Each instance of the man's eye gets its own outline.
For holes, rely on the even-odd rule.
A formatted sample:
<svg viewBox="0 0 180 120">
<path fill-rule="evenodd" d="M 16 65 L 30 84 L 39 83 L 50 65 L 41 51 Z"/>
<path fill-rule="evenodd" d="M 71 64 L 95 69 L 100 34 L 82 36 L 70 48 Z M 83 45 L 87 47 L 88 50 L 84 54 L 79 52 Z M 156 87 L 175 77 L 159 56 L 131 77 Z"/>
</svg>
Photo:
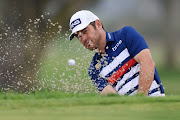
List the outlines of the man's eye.
<svg viewBox="0 0 180 120">
<path fill-rule="evenodd" d="M 88 30 L 84 30 L 83 33 L 85 34 L 87 31 Z"/>
</svg>

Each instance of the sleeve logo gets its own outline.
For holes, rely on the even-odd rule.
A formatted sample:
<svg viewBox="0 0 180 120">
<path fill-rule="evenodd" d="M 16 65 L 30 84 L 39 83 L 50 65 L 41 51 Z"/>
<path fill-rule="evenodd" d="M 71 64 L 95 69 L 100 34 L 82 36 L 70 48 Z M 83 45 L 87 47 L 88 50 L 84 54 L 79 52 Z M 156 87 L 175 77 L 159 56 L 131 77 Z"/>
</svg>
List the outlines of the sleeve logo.
<svg viewBox="0 0 180 120">
<path fill-rule="evenodd" d="M 79 17 L 78 19 L 74 20 L 71 24 L 70 26 L 71 30 L 78 25 L 81 24 L 81 21 Z"/>
</svg>

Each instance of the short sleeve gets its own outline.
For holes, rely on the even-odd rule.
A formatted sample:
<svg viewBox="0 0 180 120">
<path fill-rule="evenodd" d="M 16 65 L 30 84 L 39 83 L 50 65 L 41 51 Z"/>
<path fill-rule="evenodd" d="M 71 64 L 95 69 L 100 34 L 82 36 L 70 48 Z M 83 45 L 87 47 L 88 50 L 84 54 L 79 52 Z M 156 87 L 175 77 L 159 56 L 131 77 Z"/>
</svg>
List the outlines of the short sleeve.
<svg viewBox="0 0 180 120">
<path fill-rule="evenodd" d="M 136 56 L 138 53 L 144 49 L 147 49 L 148 47 L 148 46 L 145 40 L 144 39 L 133 27 L 128 26 L 123 28 L 125 31 L 125 41 L 126 47 L 127 47 L 129 52 L 132 57 Z"/>
<path fill-rule="evenodd" d="M 98 91 L 102 91 L 109 83 L 103 78 L 99 76 L 99 71 L 95 69 L 95 67 L 91 64 L 88 71 L 89 76 L 91 80 L 94 84 L 95 86 L 98 90 Z"/>
</svg>

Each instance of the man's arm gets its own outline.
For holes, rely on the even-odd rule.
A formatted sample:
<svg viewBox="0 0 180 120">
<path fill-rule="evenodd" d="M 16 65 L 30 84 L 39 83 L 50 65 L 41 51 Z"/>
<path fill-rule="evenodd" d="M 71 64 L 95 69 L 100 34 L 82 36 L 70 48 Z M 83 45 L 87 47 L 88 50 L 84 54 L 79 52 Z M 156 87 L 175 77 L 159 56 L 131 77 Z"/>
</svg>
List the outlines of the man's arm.
<svg viewBox="0 0 180 120">
<path fill-rule="evenodd" d="M 145 94 L 143 95 L 148 95 L 148 93 L 154 78 L 155 64 L 153 60 L 150 52 L 149 49 L 145 49 L 143 50 L 134 57 L 135 60 L 141 65 L 140 69 L 139 78 L 139 82 L 138 93 Z M 112 86 L 111 85 L 107 85 L 102 91 L 102 95 L 112 94 L 116 94 L 116 92 Z"/>
<path fill-rule="evenodd" d="M 145 49 L 143 50 L 137 54 L 134 58 L 141 66 L 140 67 L 139 80 L 138 93 L 145 94 L 143 95 L 148 95 L 148 93 L 154 78 L 155 64 L 153 60 L 150 52 L 149 49 Z"/>
<path fill-rule="evenodd" d="M 116 91 L 114 89 L 111 85 L 107 85 L 102 91 L 102 95 L 112 94 L 116 94 Z"/>
</svg>

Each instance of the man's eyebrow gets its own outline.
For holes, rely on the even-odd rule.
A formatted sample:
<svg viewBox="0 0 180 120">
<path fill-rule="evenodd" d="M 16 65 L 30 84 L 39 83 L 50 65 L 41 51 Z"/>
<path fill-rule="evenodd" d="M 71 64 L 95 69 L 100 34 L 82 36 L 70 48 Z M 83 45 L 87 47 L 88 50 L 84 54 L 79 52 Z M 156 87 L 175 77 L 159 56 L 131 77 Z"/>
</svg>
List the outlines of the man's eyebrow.
<svg viewBox="0 0 180 120">
<path fill-rule="evenodd" d="M 84 32 L 85 29 L 87 29 L 87 27 L 85 28 L 80 32 Z"/>
</svg>

